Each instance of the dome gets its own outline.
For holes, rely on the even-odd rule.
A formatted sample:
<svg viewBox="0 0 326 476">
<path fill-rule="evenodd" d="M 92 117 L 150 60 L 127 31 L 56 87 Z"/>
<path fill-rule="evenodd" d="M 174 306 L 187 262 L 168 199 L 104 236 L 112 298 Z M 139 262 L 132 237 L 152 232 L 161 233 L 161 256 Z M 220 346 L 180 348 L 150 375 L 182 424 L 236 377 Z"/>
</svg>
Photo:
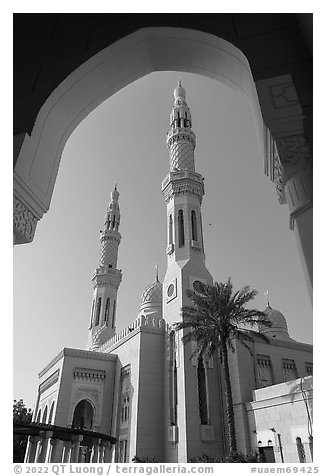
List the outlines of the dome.
<svg viewBox="0 0 326 476">
<path fill-rule="evenodd" d="M 145 308 L 146 307 L 157 307 L 162 306 L 162 283 L 156 278 L 155 282 L 147 286 L 143 292 L 141 296 L 141 310 Z"/>
<path fill-rule="evenodd" d="M 290 338 L 287 325 L 286 319 L 284 315 L 279 311 L 274 309 L 268 304 L 268 305 L 264 311 L 268 320 L 272 323 L 270 327 L 260 326 L 260 332 L 268 336 L 275 339 L 288 339 Z"/>
<path fill-rule="evenodd" d="M 185 89 L 181 86 L 181 81 L 179 81 L 178 86 L 174 91 L 174 95 L 175 99 L 181 97 L 185 98 L 186 93 Z"/>
</svg>

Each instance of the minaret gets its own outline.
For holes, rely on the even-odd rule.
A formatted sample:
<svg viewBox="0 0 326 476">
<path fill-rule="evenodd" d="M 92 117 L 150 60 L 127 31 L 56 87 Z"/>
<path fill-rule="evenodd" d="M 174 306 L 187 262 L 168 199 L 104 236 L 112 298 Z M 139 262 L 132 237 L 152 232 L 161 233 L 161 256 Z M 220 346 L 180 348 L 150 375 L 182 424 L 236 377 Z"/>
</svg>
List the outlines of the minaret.
<svg viewBox="0 0 326 476">
<path fill-rule="evenodd" d="M 179 85 L 174 91 L 174 103 L 170 118 L 170 130 L 167 136 L 167 143 L 170 153 L 170 169 L 169 173 L 162 183 L 162 189 L 167 206 L 167 245 L 168 267 L 164 285 L 169 286 L 170 298 L 173 294 L 171 286 L 176 269 L 190 269 L 186 276 L 189 282 L 182 282 L 182 292 L 193 286 L 193 282 L 197 279 L 207 283 L 212 281 L 211 276 L 207 270 L 205 264 L 204 245 L 201 212 L 201 205 L 204 193 L 204 182 L 202 177 L 195 169 L 194 151 L 196 146 L 196 136 L 192 129 L 192 122 L 190 110 L 186 102 L 184 89 L 179 80 Z M 177 294 L 181 298 L 181 283 L 176 285 Z M 171 325 L 177 316 L 171 316 Z M 186 277 L 182 275 L 183 281 Z"/>
<path fill-rule="evenodd" d="M 173 462 L 188 461 L 191 456 L 202 453 L 209 453 L 212 447 L 216 451 L 221 443 L 221 438 L 218 443 L 214 432 L 221 427 L 221 416 L 218 409 L 213 411 L 209 403 L 213 401 L 215 406 L 219 402 L 217 375 L 216 369 L 212 369 L 206 361 L 199 364 L 197 359 L 192 357 L 193 348 L 190 344 L 184 345 L 181 340 L 184 331 L 174 332 L 172 325 L 181 319 L 180 311 L 183 306 L 192 304 L 187 295 L 187 289 L 200 289 L 200 283 L 213 284 L 213 279 L 205 265 L 204 245 L 201 212 L 201 206 L 204 193 L 204 178 L 196 172 L 194 154 L 196 143 L 196 136 L 192 129 L 192 120 L 190 110 L 186 102 L 186 93 L 180 82 L 174 92 L 174 103 L 170 118 L 170 130 L 167 136 L 167 144 L 170 154 L 170 171 L 161 186 L 167 207 L 167 270 L 163 285 L 163 317 L 172 330 L 169 334 L 169 355 L 166 360 L 168 366 L 165 373 L 167 383 L 165 421 L 165 447 L 166 461 Z M 198 397 L 198 387 L 205 390 L 205 397 Z"/>
<path fill-rule="evenodd" d="M 89 329 L 89 336 L 88 349 L 95 350 L 110 339 L 115 333 L 115 323 L 117 296 L 117 292 L 122 279 L 122 275 L 121 270 L 117 269 L 118 250 L 121 239 L 121 235 L 119 231 L 120 219 L 119 200 L 119 194 L 116 184 L 107 210 L 103 232 L 101 229 L 101 244 L 100 265 L 96 269 L 92 278 L 94 288 L 92 308 Z"/>
</svg>

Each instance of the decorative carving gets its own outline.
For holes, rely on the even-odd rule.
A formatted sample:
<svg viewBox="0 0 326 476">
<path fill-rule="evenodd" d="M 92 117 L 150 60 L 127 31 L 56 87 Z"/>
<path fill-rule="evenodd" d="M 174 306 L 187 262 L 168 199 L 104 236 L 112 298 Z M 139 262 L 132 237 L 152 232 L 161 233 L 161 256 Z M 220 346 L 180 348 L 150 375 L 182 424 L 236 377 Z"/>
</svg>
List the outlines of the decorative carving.
<svg viewBox="0 0 326 476">
<path fill-rule="evenodd" d="M 294 106 L 298 104 L 298 97 L 293 82 L 286 82 L 286 83 L 274 85 L 269 87 L 273 100 L 273 104 L 275 108 L 280 108 L 285 107 Z"/>
<path fill-rule="evenodd" d="M 308 144 L 307 143 L 305 135 L 303 133 L 301 134 L 290 135 L 285 137 L 279 137 L 277 141 L 278 146 L 278 150 L 283 164 L 289 165 L 312 166 L 312 159 Z"/>
<path fill-rule="evenodd" d="M 14 196 L 13 211 L 13 225 L 15 230 L 26 238 L 26 242 L 31 242 L 34 236 L 37 223 L 37 219 L 35 215 L 29 210 L 25 206 L 18 198 Z"/>
<path fill-rule="evenodd" d="M 77 379 L 85 381 L 100 381 L 105 379 L 105 370 L 90 369 L 86 368 L 82 368 L 76 367 L 73 373 L 74 379 Z"/>
</svg>

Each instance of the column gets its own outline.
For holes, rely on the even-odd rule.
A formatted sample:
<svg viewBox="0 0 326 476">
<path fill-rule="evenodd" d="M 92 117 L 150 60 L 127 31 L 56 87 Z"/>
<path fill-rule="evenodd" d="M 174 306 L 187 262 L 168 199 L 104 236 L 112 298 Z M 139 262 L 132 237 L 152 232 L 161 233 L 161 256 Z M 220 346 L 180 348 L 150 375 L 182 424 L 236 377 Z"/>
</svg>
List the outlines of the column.
<svg viewBox="0 0 326 476">
<path fill-rule="evenodd" d="M 111 462 L 112 454 L 112 446 L 109 441 L 103 441 L 102 444 L 104 448 L 103 462 L 106 463 L 107 463 Z"/>
<path fill-rule="evenodd" d="M 70 455 L 72 446 L 72 442 L 70 441 L 65 441 L 63 444 L 63 455 L 62 462 L 66 463 L 69 462 L 70 458 Z"/>
<path fill-rule="evenodd" d="M 70 456 L 70 462 L 72 463 L 76 463 L 78 462 L 79 452 L 80 442 L 82 441 L 83 437 L 82 435 L 72 435 L 72 448 Z"/>
<path fill-rule="evenodd" d="M 34 463 L 35 461 L 35 457 L 38 444 L 38 443 L 41 439 L 41 437 L 37 435 L 38 436 L 29 436 L 28 443 L 28 445 L 25 456 L 25 463 Z"/>
<path fill-rule="evenodd" d="M 50 446 L 50 451 L 49 462 L 54 463 L 56 463 L 61 462 L 60 445 L 59 446 L 60 440 L 57 438 L 51 438 L 50 442 L 51 448 Z"/>
<path fill-rule="evenodd" d="M 291 75 L 287 74 L 258 81 L 256 83 L 263 118 L 273 140 L 269 138 L 267 133 L 265 156 L 265 172 L 275 182 L 280 203 L 288 203 L 290 210 L 290 227 L 295 232 L 305 276 L 309 294 L 312 298 L 312 191 L 312 155 L 305 128 L 305 119 L 296 89 Z M 274 139 L 276 147 L 273 146 Z"/>
<path fill-rule="evenodd" d="M 104 448 L 102 444 L 99 447 L 99 456 L 98 461 L 99 463 L 103 463 L 104 461 L 103 462 L 104 458 Z"/>
<path fill-rule="evenodd" d="M 43 463 L 45 462 L 48 446 L 49 439 L 52 437 L 53 433 L 52 431 L 45 431 L 40 433 L 41 439 L 39 446 L 39 452 L 37 458 L 37 463 Z"/>
<path fill-rule="evenodd" d="M 99 439 L 94 439 L 93 442 L 93 447 L 91 455 L 91 463 L 96 463 L 98 462 L 99 454 Z"/>
</svg>

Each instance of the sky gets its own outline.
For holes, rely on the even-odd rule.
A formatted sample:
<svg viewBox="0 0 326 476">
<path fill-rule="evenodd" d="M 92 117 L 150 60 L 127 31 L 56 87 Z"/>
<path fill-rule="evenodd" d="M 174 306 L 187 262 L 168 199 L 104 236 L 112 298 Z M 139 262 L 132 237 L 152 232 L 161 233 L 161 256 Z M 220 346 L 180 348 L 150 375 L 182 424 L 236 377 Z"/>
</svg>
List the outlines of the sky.
<svg viewBox="0 0 326 476">
<path fill-rule="evenodd" d="M 274 184 L 264 174 L 264 164 L 257 142 L 249 106 L 244 98 L 228 87 L 214 80 L 183 72 L 157 72 L 148 75 L 125 88 L 103 103 L 78 126 L 66 143 L 49 211 L 38 224 L 32 244 L 14 246 L 14 384 L 13 399 L 23 398 L 27 406 L 34 407 L 37 394 L 38 372 L 65 347 L 85 349 L 87 340 L 93 290 L 91 277 L 100 260 L 100 234 L 114 184 L 118 184 L 121 219 L 120 231 L 122 238 L 119 250 L 118 268 L 122 269 L 123 277 L 118 294 L 116 322 L 118 332 L 135 319 L 139 311 L 141 293 L 155 278 L 155 264 L 159 265 L 159 278 L 163 281 L 166 268 L 166 208 L 160 185 L 169 170 L 169 154 L 166 144 L 166 134 L 169 129 L 169 117 L 173 104 L 173 91 L 180 78 L 186 91 L 186 99 L 191 111 L 193 129 L 197 137 L 195 155 L 196 171 L 205 177 L 205 190 L 202 211 L 206 264 L 215 281 L 224 281 L 230 276 L 236 290 L 247 284 L 259 292 L 252 306 L 262 310 L 267 306 L 264 292 L 268 289 L 270 305 L 285 315 L 291 337 L 302 342 L 312 343 L 312 307 L 306 286 L 295 235 L 289 228 L 289 208 L 278 203 Z"/>
</svg>

